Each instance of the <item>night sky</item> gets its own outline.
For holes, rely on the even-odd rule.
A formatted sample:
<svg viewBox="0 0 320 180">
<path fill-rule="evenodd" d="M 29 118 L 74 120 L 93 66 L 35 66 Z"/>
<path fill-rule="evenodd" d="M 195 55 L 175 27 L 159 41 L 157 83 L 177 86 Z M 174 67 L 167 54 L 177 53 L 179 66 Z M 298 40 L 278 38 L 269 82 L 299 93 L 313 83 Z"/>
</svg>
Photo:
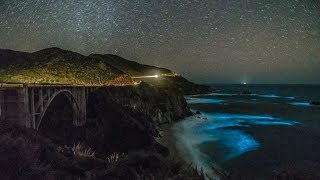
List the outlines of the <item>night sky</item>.
<svg viewBox="0 0 320 180">
<path fill-rule="evenodd" d="M 91 53 L 113 53 L 135 61 L 169 68 L 196 82 L 229 83 L 320 83 L 320 0 L 0 0 L 0 48 L 31 52 L 54 46 L 78 52 L 87 55 Z"/>
</svg>

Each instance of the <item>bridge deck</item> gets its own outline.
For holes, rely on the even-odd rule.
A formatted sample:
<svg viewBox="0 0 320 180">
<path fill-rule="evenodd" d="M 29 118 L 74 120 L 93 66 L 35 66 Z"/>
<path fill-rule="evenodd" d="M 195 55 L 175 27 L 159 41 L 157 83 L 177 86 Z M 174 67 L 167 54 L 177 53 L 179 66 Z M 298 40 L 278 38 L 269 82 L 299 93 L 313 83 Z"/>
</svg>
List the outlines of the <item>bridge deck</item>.
<svg viewBox="0 0 320 180">
<path fill-rule="evenodd" d="M 0 88 L 22 88 L 23 86 L 23 84 L 12 84 L 0 83 Z"/>
<path fill-rule="evenodd" d="M 0 83 L 0 89 L 3 88 L 15 88 L 32 87 L 108 87 L 104 85 L 81 85 L 65 84 L 31 84 L 15 83 Z"/>
</svg>

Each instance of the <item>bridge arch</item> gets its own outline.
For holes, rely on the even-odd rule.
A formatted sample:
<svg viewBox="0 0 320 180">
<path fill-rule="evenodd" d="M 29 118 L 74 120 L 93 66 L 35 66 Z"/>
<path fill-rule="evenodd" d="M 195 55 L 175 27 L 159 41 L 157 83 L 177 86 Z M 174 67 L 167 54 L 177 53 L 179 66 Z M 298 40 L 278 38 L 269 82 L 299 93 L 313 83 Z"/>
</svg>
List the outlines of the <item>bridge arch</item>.
<svg viewBox="0 0 320 180">
<path fill-rule="evenodd" d="M 70 104 L 72 108 L 73 112 L 73 123 L 76 124 L 79 120 L 79 116 L 80 108 L 77 101 L 76 97 L 74 95 L 71 90 L 66 89 L 62 89 L 57 91 L 49 97 L 48 96 L 48 100 L 44 103 L 43 109 L 40 114 L 39 117 L 39 119 L 36 125 L 36 129 L 39 130 L 40 127 L 45 115 L 46 115 L 48 109 L 52 103 L 57 97 L 61 96 L 65 96 Z"/>
</svg>

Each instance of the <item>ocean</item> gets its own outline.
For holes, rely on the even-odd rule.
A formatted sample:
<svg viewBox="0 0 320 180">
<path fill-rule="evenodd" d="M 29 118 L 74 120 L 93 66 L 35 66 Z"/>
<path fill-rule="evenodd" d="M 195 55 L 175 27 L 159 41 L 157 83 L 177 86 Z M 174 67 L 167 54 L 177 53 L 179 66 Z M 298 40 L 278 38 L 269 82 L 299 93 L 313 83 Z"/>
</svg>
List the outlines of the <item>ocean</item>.
<svg viewBox="0 0 320 180">
<path fill-rule="evenodd" d="M 310 105 L 310 101 L 320 100 L 320 85 L 212 85 L 217 91 L 211 94 L 195 95 L 186 97 L 187 101 L 193 112 L 199 111 L 200 113 L 182 120 L 174 125 L 174 130 L 177 141 L 177 148 L 186 160 L 211 177 L 217 178 L 223 176 L 227 176 L 236 179 L 270 179 L 279 177 L 292 178 L 320 178 L 320 106 Z M 253 92 L 250 94 L 240 94 L 245 91 Z"/>
</svg>

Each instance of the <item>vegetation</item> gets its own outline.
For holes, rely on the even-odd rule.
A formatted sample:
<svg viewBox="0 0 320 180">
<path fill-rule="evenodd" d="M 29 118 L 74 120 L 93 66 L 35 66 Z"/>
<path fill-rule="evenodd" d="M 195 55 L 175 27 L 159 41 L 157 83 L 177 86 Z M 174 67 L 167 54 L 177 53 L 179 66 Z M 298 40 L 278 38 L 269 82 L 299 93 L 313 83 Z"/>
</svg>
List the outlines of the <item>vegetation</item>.
<svg viewBox="0 0 320 180">
<path fill-rule="evenodd" d="M 120 159 L 122 159 L 123 156 L 124 158 L 124 154 L 122 153 L 113 153 L 107 158 L 107 162 L 111 164 L 117 164 L 118 163 Z"/>
<path fill-rule="evenodd" d="M 96 154 L 88 147 L 81 142 L 71 147 L 67 145 L 53 143 L 49 137 L 45 137 L 40 133 L 30 129 L 21 128 L 14 126 L 0 132 L 0 175 L 2 179 L 78 179 L 82 178 L 97 179 L 185 179 L 184 177 L 195 179 L 202 179 L 192 167 L 187 168 L 180 162 L 169 160 L 154 152 L 142 150 L 130 153 L 112 153 L 107 156 L 100 154 Z"/>
<path fill-rule="evenodd" d="M 114 55 L 107 55 L 91 54 L 89 57 L 95 58 L 113 66 L 131 76 L 141 76 L 162 75 L 157 78 L 147 78 L 139 79 L 151 85 L 157 87 L 169 89 L 174 89 L 179 91 L 185 94 L 193 94 L 208 93 L 214 91 L 209 86 L 196 84 L 189 81 L 183 77 L 172 71 L 167 69 L 148 65 L 141 64 L 136 62 L 127 60 L 121 57 Z"/>
<path fill-rule="evenodd" d="M 92 54 L 89 56 L 84 56 L 77 53 L 56 48 L 49 48 L 33 53 L 18 52 L 7 50 L 0 50 L 0 83 L 25 83 L 56 84 L 89 85 L 103 85 L 107 86 L 112 85 L 118 86 L 133 85 L 135 81 L 130 77 L 135 76 L 141 76 L 160 75 L 160 78 L 150 78 L 140 79 L 136 81 L 142 80 L 153 86 L 164 88 L 176 89 L 186 94 L 190 94 L 207 93 L 212 91 L 211 87 L 194 84 L 181 76 L 170 70 L 153 66 L 141 64 L 133 61 L 130 61 L 115 55 L 104 55 Z"/>
<path fill-rule="evenodd" d="M 182 94 L 176 91 L 172 91 L 166 88 L 175 88 L 175 81 L 183 82 L 180 86 L 184 86 L 186 81 L 169 70 L 140 64 L 132 62 L 122 64 L 128 70 L 134 68 L 136 73 L 160 72 L 174 78 L 167 86 L 152 85 L 165 88 L 152 88 L 146 83 L 142 83 L 138 86 L 101 88 L 90 94 L 87 109 L 88 115 L 86 125 L 79 127 L 73 126 L 72 122 L 64 121 L 70 119 L 60 113 L 71 110 L 64 98 L 56 99 L 52 108 L 47 111 L 39 131 L 12 126 L 4 129 L 0 123 L 0 175 L 5 179 L 34 178 L 39 177 L 43 179 L 78 179 L 82 177 L 89 177 L 95 179 L 204 179 L 191 167 L 184 167 L 182 163 L 166 159 L 169 153 L 168 149 L 157 142 L 154 138 L 159 137 L 158 124 L 169 122 L 184 117 L 190 113 Z M 0 82 L 17 83 L 41 83 L 64 84 L 95 85 L 124 85 L 133 83 L 130 74 L 115 67 L 103 58 L 87 57 L 76 53 L 55 48 L 51 48 L 32 53 L 24 53 L 0 50 Z"/>
<path fill-rule="evenodd" d="M 76 144 L 74 144 L 72 148 L 73 154 L 77 156 L 84 157 L 93 157 L 95 156 L 95 152 L 90 149 L 92 148 L 86 148 L 80 143 Z"/>
<path fill-rule="evenodd" d="M 63 84 L 95 85 L 106 85 L 110 84 L 109 82 L 117 78 L 122 77 L 122 82 L 116 82 L 122 84 L 132 84 L 133 82 L 130 77 L 121 71 L 100 60 L 84 56 L 77 53 L 56 48 L 50 48 L 26 55 L 25 53 L 21 54 L 22 57 L 25 56 L 25 61 L 20 61 L 17 63 L 8 64 L 1 69 L 0 70 L 0 82 L 27 83 L 40 83 Z M 11 62 L 11 56 L 9 55 L 2 55 L 9 57 L 5 59 Z M 13 56 L 14 59 L 17 56 Z"/>
<path fill-rule="evenodd" d="M 89 57 L 95 58 L 100 60 L 111 65 L 116 68 L 132 76 L 142 76 L 159 74 L 176 75 L 173 71 L 163 68 L 142 64 L 132 61 L 127 60 L 121 57 L 114 55 L 106 54 L 108 55 L 91 54 Z"/>
</svg>

